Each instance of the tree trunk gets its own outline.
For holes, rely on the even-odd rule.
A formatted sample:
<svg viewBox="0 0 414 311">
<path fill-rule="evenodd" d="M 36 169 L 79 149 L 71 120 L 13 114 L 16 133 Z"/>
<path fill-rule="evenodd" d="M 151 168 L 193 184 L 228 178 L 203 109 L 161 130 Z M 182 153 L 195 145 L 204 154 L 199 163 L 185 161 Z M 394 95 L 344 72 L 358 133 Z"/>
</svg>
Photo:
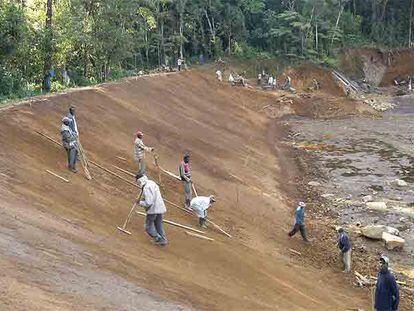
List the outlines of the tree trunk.
<svg viewBox="0 0 414 311">
<path fill-rule="evenodd" d="M 318 54 L 319 54 L 319 48 L 318 44 L 319 46 L 318 33 L 318 25 L 316 21 L 315 26 L 315 49 Z"/>
<path fill-rule="evenodd" d="M 411 0 L 410 10 L 409 23 L 409 34 L 408 47 L 411 48 L 412 44 L 412 18 L 413 8 L 413 4 L 414 0 Z"/>
<path fill-rule="evenodd" d="M 184 14 L 180 13 L 179 31 L 180 35 L 180 58 L 183 59 L 184 59 L 183 54 L 183 19 L 182 15 Z"/>
<path fill-rule="evenodd" d="M 231 26 L 228 34 L 228 55 L 230 56 L 231 54 Z"/>
<path fill-rule="evenodd" d="M 161 39 L 161 52 L 159 64 L 164 64 L 165 62 L 165 47 L 164 30 L 164 22 L 162 18 L 161 21 L 160 29 Z"/>
<path fill-rule="evenodd" d="M 53 6 L 53 0 L 47 0 L 46 11 L 46 21 L 45 28 L 46 32 L 45 39 L 45 47 L 44 70 L 43 89 L 49 91 L 50 89 L 50 72 L 52 67 L 53 49 L 53 32 L 52 28 Z"/>
<path fill-rule="evenodd" d="M 92 12 L 92 1 L 90 0 L 84 2 L 85 16 L 83 20 L 83 33 L 84 35 L 88 33 L 89 23 L 89 18 Z M 84 78 L 88 78 L 89 74 L 89 69 L 88 71 L 89 65 L 89 59 L 88 50 L 87 39 L 84 39 L 84 41 L 82 45 L 83 53 L 83 74 Z"/>
<path fill-rule="evenodd" d="M 187 1 L 185 0 L 180 0 L 179 3 L 179 25 L 180 43 L 180 58 L 183 59 L 184 59 L 183 52 L 183 18 L 185 7 Z"/>
<path fill-rule="evenodd" d="M 337 30 L 339 24 L 340 18 L 343 12 L 344 8 L 344 4 L 340 3 L 340 8 L 337 18 L 333 33 L 331 39 L 331 43 L 330 48 L 332 49 L 333 44 L 335 36 L 335 34 Z"/>
<path fill-rule="evenodd" d="M 207 20 L 209 27 L 210 32 L 212 37 L 212 42 L 215 43 L 216 39 L 215 32 L 212 24 L 210 20 L 208 15 L 207 10 L 204 9 L 205 16 Z"/>
<path fill-rule="evenodd" d="M 148 32 L 146 29 L 144 34 L 145 46 L 145 50 L 146 62 L 146 66 L 150 67 L 149 66 L 149 50 L 150 46 L 149 48 L 148 36 Z"/>
</svg>

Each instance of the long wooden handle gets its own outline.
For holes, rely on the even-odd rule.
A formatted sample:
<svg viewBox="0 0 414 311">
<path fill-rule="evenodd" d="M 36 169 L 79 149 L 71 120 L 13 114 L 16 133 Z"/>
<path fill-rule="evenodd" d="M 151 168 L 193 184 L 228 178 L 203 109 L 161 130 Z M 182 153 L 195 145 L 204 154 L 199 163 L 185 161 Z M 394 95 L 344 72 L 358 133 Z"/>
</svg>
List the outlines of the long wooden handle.
<svg viewBox="0 0 414 311">
<path fill-rule="evenodd" d="M 204 234 L 206 234 L 202 231 L 198 230 L 191 227 L 187 226 L 174 222 L 164 219 L 163 218 L 163 222 L 174 226 L 189 230 L 197 233 Z M 146 215 L 147 214 L 137 211 L 136 213 L 140 215 L 145 217 Z"/>
</svg>

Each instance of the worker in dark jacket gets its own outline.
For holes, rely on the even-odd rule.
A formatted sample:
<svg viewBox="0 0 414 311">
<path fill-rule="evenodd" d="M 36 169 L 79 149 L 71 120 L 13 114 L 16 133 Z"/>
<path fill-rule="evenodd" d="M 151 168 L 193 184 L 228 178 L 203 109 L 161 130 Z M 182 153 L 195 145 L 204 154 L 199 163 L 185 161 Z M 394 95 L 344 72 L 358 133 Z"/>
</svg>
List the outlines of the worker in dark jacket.
<svg viewBox="0 0 414 311">
<path fill-rule="evenodd" d="M 67 153 L 68 163 L 68 169 L 75 173 L 77 172 L 76 168 L 77 152 L 78 154 L 77 145 L 77 140 L 76 135 L 72 130 L 70 127 L 71 121 L 68 117 L 64 117 L 62 120 L 61 132 L 62 140 L 63 147 L 64 147 Z"/>
<path fill-rule="evenodd" d="M 348 235 L 346 233 L 343 228 L 339 228 L 338 231 L 338 247 L 340 251 L 340 255 L 344 268 L 343 272 L 347 273 L 351 271 L 351 243 L 350 243 Z"/>
<path fill-rule="evenodd" d="M 69 126 L 71 129 L 73 133 L 75 133 L 79 138 L 79 135 L 76 118 L 75 116 L 75 112 L 76 112 L 75 106 L 70 106 L 68 115 L 67 116 L 70 120 L 71 122 Z"/>
<path fill-rule="evenodd" d="M 298 206 L 295 212 L 295 220 L 293 229 L 287 234 L 291 237 L 297 233 L 299 231 L 300 231 L 302 238 L 305 242 L 309 242 L 306 236 L 306 232 L 304 222 L 304 218 L 305 208 L 306 204 L 303 202 L 299 202 Z"/>
<path fill-rule="evenodd" d="M 385 256 L 381 256 L 380 261 L 380 270 L 378 274 L 376 285 L 375 296 L 375 311 L 394 311 L 398 310 L 399 300 L 399 290 L 394 276 L 389 270 L 389 259 Z"/>
</svg>

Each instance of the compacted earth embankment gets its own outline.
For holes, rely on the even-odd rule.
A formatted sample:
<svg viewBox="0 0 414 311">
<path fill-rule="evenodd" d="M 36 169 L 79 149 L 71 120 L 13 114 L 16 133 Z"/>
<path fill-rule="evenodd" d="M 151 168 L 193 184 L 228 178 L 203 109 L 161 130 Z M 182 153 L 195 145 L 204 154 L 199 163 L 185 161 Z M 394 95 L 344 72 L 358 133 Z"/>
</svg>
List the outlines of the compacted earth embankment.
<svg viewBox="0 0 414 311">
<path fill-rule="evenodd" d="M 368 292 L 352 287 L 344 274 L 321 263 L 314 265 L 306 261 L 306 250 L 316 249 L 318 245 L 304 245 L 297 236 L 289 240 L 286 233 L 290 229 L 295 201 L 301 195 L 296 189 L 295 168 L 280 141 L 280 128 L 260 109 L 274 102 L 274 96 L 219 84 L 211 76 L 197 72 L 127 79 L 119 83 L 103 85 L 90 89 L 75 90 L 64 94 L 34 99 L 2 110 L 0 114 L 0 191 L 1 199 L 0 235 L 2 310 L 78 310 L 83 309 L 156 310 L 344 310 L 348 308 L 368 308 L 370 297 Z M 202 240 L 185 234 L 183 230 L 166 225 L 169 244 L 164 249 L 153 245 L 143 231 L 143 217 L 135 214 L 128 225 L 131 236 L 122 233 L 116 229 L 125 219 L 138 192 L 134 186 L 94 165 L 89 166 L 93 180 L 87 181 L 80 167 L 77 175 L 67 171 L 64 149 L 35 132 L 41 132 L 58 141 L 61 119 L 70 105 L 76 105 L 81 142 L 90 160 L 132 182 L 132 177 L 114 167 L 134 172 L 133 149 L 133 134 L 138 128 L 144 132 L 146 145 L 154 147 L 162 167 L 175 173 L 183 153 L 190 152 L 193 177 L 199 195 L 216 195 L 217 203 L 208 214 L 210 218 L 233 236 L 229 238 L 210 226 L 204 233 L 215 241 Z M 161 178 L 162 195 L 169 201 L 181 205 L 183 197 L 181 183 L 163 174 Z M 168 203 L 165 218 L 196 228 L 197 220 Z M 159 181 L 158 172 L 149 154 L 147 168 L 149 178 Z M 53 172 L 69 180 L 65 181 L 45 171 Z"/>
</svg>

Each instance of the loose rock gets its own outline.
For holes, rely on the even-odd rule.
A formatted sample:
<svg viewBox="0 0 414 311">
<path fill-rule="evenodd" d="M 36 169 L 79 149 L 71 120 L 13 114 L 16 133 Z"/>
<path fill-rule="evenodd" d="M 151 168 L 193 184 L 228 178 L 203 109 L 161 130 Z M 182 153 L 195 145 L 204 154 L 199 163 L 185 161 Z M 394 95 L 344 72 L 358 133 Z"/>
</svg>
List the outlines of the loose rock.
<svg viewBox="0 0 414 311">
<path fill-rule="evenodd" d="M 373 197 L 371 195 L 367 195 L 363 197 L 362 200 L 363 202 L 368 203 L 366 202 L 371 202 L 373 201 Z"/>
<path fill-rule="evenodd" d="M 399 179 L 395 179 L 392 183 L 396 186 L 400 187 L 404 187 L 408 186 L 408 183 L 403 180 Z"/>
<path fill-rule="evenodd" d="M 384 210 L 388 207 L 387 206 L 385 202 L 367 202 L 366 205 L 368 208 L 378 210 Z"/>
<path fill-rule="evenodd" d="M 392 235 L 396 236 L 400 234 L 399 233 L 398 229 L 391 227 L 383 225 L 370 225 L 363 227 L 361 230 L 363 236 L 373 239 L 380 240 L 383 238 L 383 233 L 385 232 Z"/>
<path fill-rule="evenodd" d="M 386 248 L 389 250 L 391 250 L 404 247 L 405 241 L 403 238 L 390 234 L 386 232 L 383 232 L 382 239 L 384 240 Z"/>
</svg>

